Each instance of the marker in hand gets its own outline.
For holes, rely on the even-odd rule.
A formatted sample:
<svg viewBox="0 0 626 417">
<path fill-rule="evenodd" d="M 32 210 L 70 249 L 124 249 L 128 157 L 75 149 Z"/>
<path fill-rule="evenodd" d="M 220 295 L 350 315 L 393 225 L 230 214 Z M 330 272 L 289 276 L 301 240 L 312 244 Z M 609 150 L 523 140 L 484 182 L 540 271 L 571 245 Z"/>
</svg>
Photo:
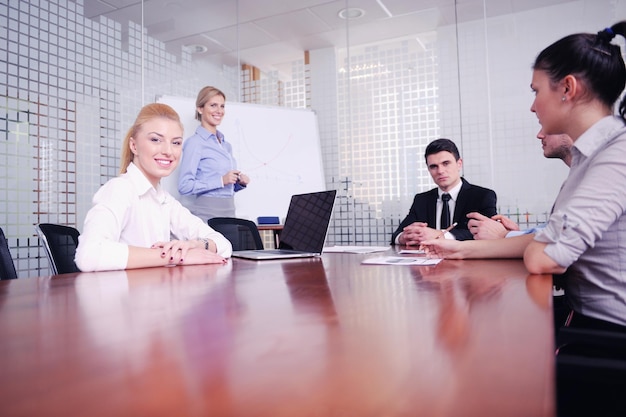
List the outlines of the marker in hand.
<svg viewBox="0 0 626 417">
<path fill-rule="evenodd" d="M 457 226 L 457 224 L 459 223 L 455 222 L 450 225 L 450 226 L 443 230 L 443 233 L 436 238 L 438 239 L 443 236 L 444 236 L 446 232 L 450 232 L 453 228 Z"/>
</svg>

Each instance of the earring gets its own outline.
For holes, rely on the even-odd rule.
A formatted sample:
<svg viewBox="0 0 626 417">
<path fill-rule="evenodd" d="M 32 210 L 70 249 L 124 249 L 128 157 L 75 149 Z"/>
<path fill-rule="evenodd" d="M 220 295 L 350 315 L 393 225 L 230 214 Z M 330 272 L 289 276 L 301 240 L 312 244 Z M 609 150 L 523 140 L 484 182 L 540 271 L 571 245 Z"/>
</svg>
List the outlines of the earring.
<svg viewBox="0 0 626 417">
<path fill-rule="evenodd" d="M 564 95 L 562 98 L 562 102 L 565 102 L 566 101 L 566 97 Z"/>
</svg>

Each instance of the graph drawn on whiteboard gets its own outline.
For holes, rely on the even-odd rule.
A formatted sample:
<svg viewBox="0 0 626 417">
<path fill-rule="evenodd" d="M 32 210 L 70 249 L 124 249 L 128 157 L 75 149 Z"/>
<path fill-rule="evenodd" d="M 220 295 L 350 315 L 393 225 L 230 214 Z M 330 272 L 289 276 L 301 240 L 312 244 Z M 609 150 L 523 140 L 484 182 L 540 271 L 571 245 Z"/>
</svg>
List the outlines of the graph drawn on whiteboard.
<svg viewBox="0 0 626 417">
<path fill-rule="evenodd" d="M 243 103 L 232 103 L 227 101 L 225 117 L 218 128 L 232 145 L 238 168 L 249 176 L 251 181 L 247 189 L 235 194 L 235 204 L 238 217 L 254 220 L 259 216 L 278 216 L 284 220 L 292 195 L 325 190 L 317 120 L 315 113 L 307 110 L 265 106 Z M 180 115 L 185 129 L 185 138 L 194 134 L 199 122 L 194 119 L 195 99 L 169 96 L 162 96 L 158 101 L 172 106 Z M 175 196 L 179 197 L 176 186 L 178 173 L 176 172 L 163 183 L 167 190 Z"/>
</svg>

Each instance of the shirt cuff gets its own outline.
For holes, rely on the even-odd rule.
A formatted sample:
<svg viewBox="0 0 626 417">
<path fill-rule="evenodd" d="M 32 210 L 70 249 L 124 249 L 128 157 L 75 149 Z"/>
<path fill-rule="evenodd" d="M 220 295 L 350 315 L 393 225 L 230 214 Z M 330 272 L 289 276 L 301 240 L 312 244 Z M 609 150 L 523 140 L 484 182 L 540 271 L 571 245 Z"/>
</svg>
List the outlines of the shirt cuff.
<svg viewBox="0 0 626 417">
<path fill-rule="evenodd" d="M 448 232 L 444 232 L 443 236 L 444 236 L 445 239 L 452 240 L 456 240 L 456 238 L 452 233 Z"/>
</svg>

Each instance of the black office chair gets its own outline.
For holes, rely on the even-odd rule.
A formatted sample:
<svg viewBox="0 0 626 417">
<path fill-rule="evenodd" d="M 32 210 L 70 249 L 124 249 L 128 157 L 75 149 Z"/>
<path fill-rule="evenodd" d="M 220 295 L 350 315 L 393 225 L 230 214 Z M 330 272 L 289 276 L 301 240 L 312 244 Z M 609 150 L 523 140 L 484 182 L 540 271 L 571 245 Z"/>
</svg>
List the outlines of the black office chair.
<svg viewBox="0 0 626 417">
<path fill-rule="evenodd" d="M 13 260 L 10 253 L 7 240 L 1 227 L 0 229 L 0 280 L 16 279 L 17 275 Z"/>
<path fill-rule="evenodd" d="M 233 251 L 237 251 L 255 249 L 264 249 L 262 239 L 255 223 L 249 220 L 229 217 L 216 217 L 208 220 L 208 225 L 225 236 L 231 243 L 233 247 Z"/>
<path fill-rule="evenodd" d="M 613 331 L 579 328 L 561 327 L 557 339 L 556 373 L 557 389 L 557 415 L 570 417 L 583 416 L 626 416 L 626 334 Z"/>
<path fill-rule="evenodd" d="M 76 250 L 78 243 L 79 231 L 73 227 L 55 224 L 45 223 L 37 225 L 37 231 L 45 249 L 49 262 L 51 270 L 54 275 L 67 273 L 80 272 L 74 261 Z"/>
</svg>

